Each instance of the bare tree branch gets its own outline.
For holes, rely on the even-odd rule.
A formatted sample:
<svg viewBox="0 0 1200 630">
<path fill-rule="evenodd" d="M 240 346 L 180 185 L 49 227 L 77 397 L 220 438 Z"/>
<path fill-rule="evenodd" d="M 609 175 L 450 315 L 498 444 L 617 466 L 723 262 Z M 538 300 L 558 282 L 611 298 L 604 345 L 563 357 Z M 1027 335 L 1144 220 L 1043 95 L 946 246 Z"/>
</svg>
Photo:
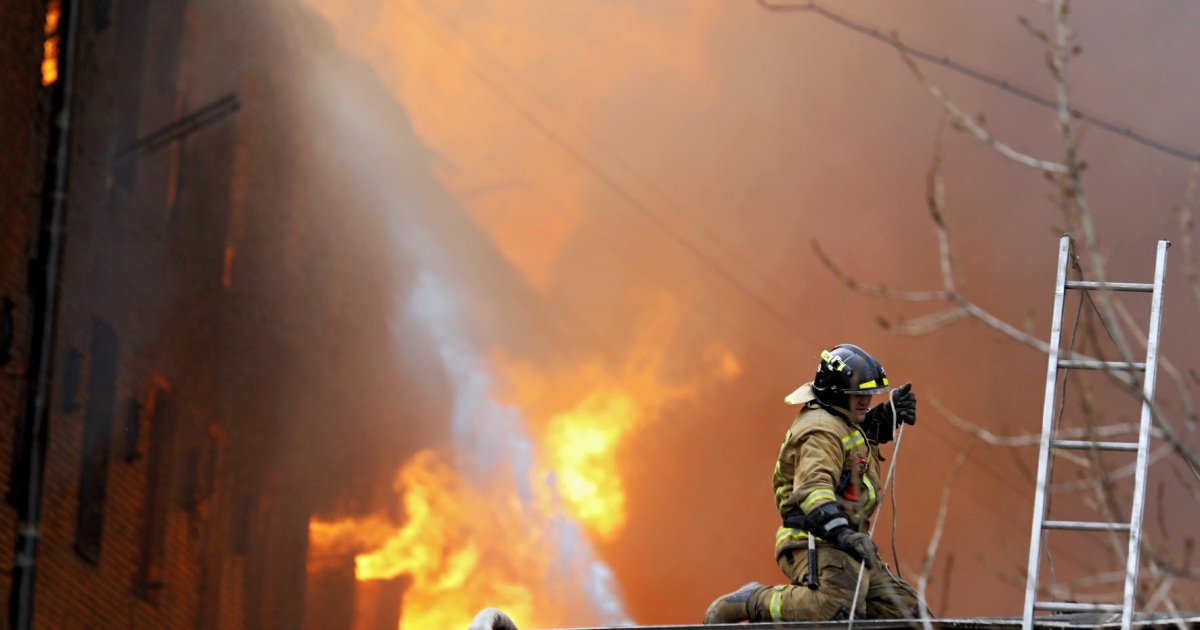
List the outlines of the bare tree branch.
<svg viewBox="0 0 1200 630">
<path fill-rule="evenodd" d="M 944 291 L 926 292 L 917 292 L 893 290 L 882 286 L 872 286 L 863 283 L 843 272 L 823 250 L 815 238 L 811 242 L 814 251 L 824 266 L 828 269 L 846 286 L 856 291 L 875 298 L 899 301 L 942 301 L 950 299 L 950 294 Z"/>
<path fill-rule="evenodd" d="M 1194 207 L 1196 196 L 1198 180 L 1200 180 L 1200 160 L 1193 164 L 1182 202 L 1177 207 L 1176 212 L 1180 226 L 1181 244 L 1183 252 L 1185 276 L 1197 305 L 1200 305 L 1200 276 L 1198 276 L 1192 232 L 1194 227 Z"/>
<path fill-rule="evenodd" d="M 937 397 L 929 396 L 930 402 L 951 424 L 990 445 L 1015 447 L 1020 446 L 1037 446 L 1040 442 L 1040 434 L 1031 433 L 1012 436 L 999 436 L 962 418 L 947 408 Z M 1088 429 L 1081 428 L 1061 430 L 1055 434 L 1058 439 L 1073 439 L 1087 437 L 1091 435 L 1098 437 L 1107 437 L 1137 432 L 1139 426 L 1130 422 L 1099 427 L 1091 434 Z M 1161 436 L 1160 432 L 1152 431 L 1152 435 Z"/>
<path fill-rule="evenodd" d="M 1052 485 L 1053 491 L 1057 494 L 1062 494 L 1101 487 L 1105 482 L 1101 479 L 1093 476 L 1092 478 Z M 1108 480 L 1115 480 L 1133 476 L 1136 471 L 1136 463 L 1129 463 L 1106 473 Z M 1152 451 L 1148 455 L 1148 467 L 1163 459 L 1175 450 L 1167 444 Z"/>
<path fill-rule="evenodd" d="M 952 309 L 905 320 L 891 321 L 881 317 L 878 322 L 884 329 L 908 336 L 923 336 L 933 333 L 955 321 L 969 317 L 971 312 L 964 308 L 952 308 Z"/>
<path fill-rule="evenodd" d="M 932 334 L 962 319 L 974 319 L 1009 338 L 1045 354 L 1052 352 L 1048 343 L 1007 323 L 965 296 L 965 280 L 953 251 L 946 206 L 946 186 L 943 175 L 942 137 L 946 122 L 1004 157 L 1040 172 L 1056 189 L 1050 200 L 1058 206 L 1068 234 L 1072 234 L 1070 258 L 1073 272 L 1084 278 L 1083 263 L 1088 267 L 1087 279 L 1105 284 L 1109 277 L 1082 179 L 1087 166 L 1078 150 L 1087 127 L 1069 102 L 1067 64 L 1082 52 L 1067 24 L 1068 0 L 1038 0 L 1052 14 L 1053 28 L 1042 31 L 1022 16 L 1018 22 L 1030 35 L 1048 47 L 1047 63 L 1054 83 L 1057 105 L 1057 128 L 1063 146 L 1063 162 L 1046 161 L 1017 151 L 988 132 L 981 117 L 970 117 L 925 75 L 894 33 L 891 39 L 909 70 L 939 104 L 944 114 L 937 128 L 934 154 L 926 178 L 926 201 L 937 236 L 942 291 L 901 291 L 864 283 L 835 265 L 814 240 L 813 246 L 823 265 L 851 290 L 879 299 L 937 303 L 934 312 L 899 320 L 879 319 L 882 327 L 898 334 L 917 336 Z M 1167 442 L 1151 450 L 1148 465 L 1176 453 L 1199 482 L 1200 458 L 1190 444 L 1200 423 L 1190 389 L 1192 384 L 1200 385 L 1200 374 L 1192 367 L 1182 371 L 1161 355 L 1158 363 L 1174 382 L 1180 399 L 1169 404 L 1173 413 L 1181 405 L 1187 432 L 1176 431 L 1161 403 L 1148 399 L 1141 376 L 1133 370 L 1109 368 L 1104 373 L 1126 393 L 1148 407 L 1153 419 L 1151 437 Z M 1114 364 L 1131 364 L 1136 351 L 1147 352 L 1147 336 L 1112 290 L 1096 289 L 1081 293 L 1079 308 L 1090 302 L 1082 343 L 1076 349 L 1074 332 L 1062 358 L 1092 360 L 1088 353 L 1119 355 Z M 1051 494 L 1088 490 L 1095 494 L 1082 500 L 1110 521 L 1119 520 L 1118 496 L 1126 491 L 1123 480 L 1137 472 L 1136 462 L 1111 469 L 1095 448 L 1081 455 L 1058 451 L 1055 456 L 1082 466 L 1089 476 L 1077 481 L 1049 485 Z M 1172 597 L 1180 580 L 1200 581 L 1200 573 L 1189 566 L 1193 540 L 1188 536 L 1184 563 L 1171 565 L 1142 538 L 1142 553 L 1150 560 L 1146 578 L 1160 581 L 1147 583 L 1149 604 L 1178 611 Z M 1194 208 L 1200 182 L 1200 161 L 1194 164 L 1182 202 L 1175 209 L 1182 236 L 1185 275 L 1196 304 L 1200 307 L 1200 271 L 1193 250 Z M 1140 427 L 1134 423 L 1100 426 L 1100 413 L 1093 401 L 1088 380 L 1071 383 L 1087 427 L 1057 431 L 1055 438 L 1098 440 L 1104 436 L 1137 433 Z M 966 421 L 933 398 L 933 404 L 954 425 L 985 444 L 1014 447 L 1034 446 L 1041 443 L 1041 434 L 1001 436 Z M 974 441 L 956 459 L 946 488 L 917 589 L 924 599 L 948 509 L 950 488 Z M 1054 586 L 1054 562 L 1050 563 L 1052 594 L 1074 598 L 1077 590 L 1124 582 L 1125 571 L 1099 574 L 1058 587 Z M 1123 560 L 1127 547 L 1109 533 L 1109 554 Z M 1180 482 L 1199 503 L 1200 496 L 1173 466 Z M 1085 594 L 1087 598 L 1104 596 L 1120 600 L 1120 594 Z M 1064 400 L 1068 390 L 1065 378 L 1062 383 Z"/>
<path fill-rule="evenodd" d="M 943 488 L 941 501 L 933 532 L 924 558 L 921 575 L 918 580 L 918 593 L 922 601 L 927 601 L 926 594 L 929 580 L 940 543 L 949 506 L 949 501 L 952 488 L 960 471 L 975 443 L 969 441 L 961 450 L 950 470 L 947 480 Z"/>
<path fill-rule="evenodd" d="M 963 280 L 960 273 L 957 273 L 957 260 L 952 251 L 950 234 L 945 216 L 945 189 L 942 171 L 943 156 L 942 145 L 945 126 L 945 114 L 943 113 L 936 131 L 934 155 L 927 176 L 927 204 L 937 231 L 939 243 L 939 256 L 942 272 L 944 289 L 948 292 L 963 292 Z"/>
<path fill-rule="evenodd" d="M 1167 358 L 1160 355 L 1158 365 L 1167 372 L 1175 383 L 1180 395 L 1180 401 L 1184 408 L 1184 413 L 1187 420 L 1189 433 L 1194 432 L 1197 426 L 1197 415 L 1187 388 L 1187 383 L 1180 371 Z M 1138 333 L 1137 340 L 1141 349 L 1145 351 L 1147 347 L 1147 337 L 1136 324 L 1123 302 L 1117 301 L 1115 305 L 1119 315 L 1126 326 Z"/>
<path fill-rule="evenodd" d="M 956 127 L 972 135 L 981 143 L 995 150 L 1005 157 L 1025 166 L 1049 173 L 1066 173 L 1069 168 L 1065 165 L 1028 156 L 999 141 L 981 124 L 966 114 L 936 85 L 927 78 L 899 40 L 898 35 L 893 32 L 892 36 L 894 44 L 902 59 L 920 82 L 939 103 L 945 112 L 951 116 Z"/>
</svg>

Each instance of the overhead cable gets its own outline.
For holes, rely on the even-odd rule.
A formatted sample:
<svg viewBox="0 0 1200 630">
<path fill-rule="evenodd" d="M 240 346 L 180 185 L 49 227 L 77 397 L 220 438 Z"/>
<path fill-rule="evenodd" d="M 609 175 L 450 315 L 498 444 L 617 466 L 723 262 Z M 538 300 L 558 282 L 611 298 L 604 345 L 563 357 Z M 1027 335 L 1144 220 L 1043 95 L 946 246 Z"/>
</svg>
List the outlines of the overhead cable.
<svg viewBox="0 0 1200 630">
<path fill-rule="evenodd" d="M 650 207 L 556 132 L 540 117 L 519 102 L 494 79 L 419 20 L 413 20 L 416 25 L 424 30 L 449 54 L 453 56 L 480 82 L 544 137 L 635 210 L 650 221 L 719 277 L 725 280 L 768 315 L 794 334 L 807 340 L 818 348 L 824 346 L 813 338 L 811 332 L 781 308 L 753 290 L 735 274 L 716 260 L 701 247 L 687 238 Z M 429 12 L 466 40 L 471 41 L 457 26 L 430 9 Z M 627 172 L 638 175 L 619 158 L 617 160 Z M 399 11 L 413 15 L 408 9 L 398 5 Z M 603 147 L 597 140 L 588 136 L 589 140 L 598 146 Z M 605 153 L 616 155 L 604 147 Z M 710 232 L 709 237 L 719 242 Z M 696 226 L 708 233 L 702 226 Z"/>
<path fill-rule="evenodd" d="M 873 27 L 868 26 L 826 9 L 813 2 L 802 4 L 777 4 L 764 0 L 755 0 L 765 10 L 777 12 L 800 11 L 813 13 L 848 29 L 882 42 L 916 58 L 939 65 L 960 74 L 1010 93 L 1023 99 L 1048 108 L 1058 109 L 1058 102 L 1011 83 L 1006 79 L 997 77 L 954 61 L 949 56 L 936 54 L 905 44 Z M 1177 147 L 1152 139 L 1128 126 L 1089 114 L 1077 108 L 1071 108 L 1070 112 L 1073 117 L 1090 123 L 1100 128 L 1127 138 L 1147 147 L 1171 156 L 1192 161 L 1200 160 L 1200 152 Z"/>
</svg>

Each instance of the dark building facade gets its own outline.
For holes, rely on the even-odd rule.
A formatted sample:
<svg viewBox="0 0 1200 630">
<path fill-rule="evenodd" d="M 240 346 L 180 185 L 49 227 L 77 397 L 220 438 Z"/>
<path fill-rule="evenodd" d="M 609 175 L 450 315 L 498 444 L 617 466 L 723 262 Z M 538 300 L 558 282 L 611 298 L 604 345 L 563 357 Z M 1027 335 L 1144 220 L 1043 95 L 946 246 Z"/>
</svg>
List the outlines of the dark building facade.
<svg viewBox="0 0 1200 630">
<path fill-rule="evenodd" d="M 5 139 L 5 149 L 0 154 L 0 374 L 0 407 L 5 415 L 0 427 L 0 487 L 11 493 L 16 462 L 18 427 L 24 424 L 24 412 L 27 407 L 30 379 L 26 376 L 31 359 L 30 258 L 37 246 L 36 238 L 41 212 L 43 174 L 47 144 L 49 91 L 42 86 L 40 69 L 43 56 L 45 5 L 37 2 L 16 2 L 0 6 L 0 23 L 4 23 L 4 37 L 0 38 L 0 60 L 4 70 L 0 77 L 0 129 Z M 0 603 L 7 610 L 11 593 L 18 519 L 14 495 L 0 506 Z"/>
<path fill-rule="evenodd" d="M 271 59 L 289 53 L 253 2 L 129 0 L 72 2 L 12 1 L 1 6 L 0 130 L 7 140 L 0 156 L 0 413 L 0 483 L 9 499 L 0 506 L 0 596 L 11 626 L 46 628 L 264 628 L 395 627 L 395 613 L 375 622 L 352 619 L 355 599 L 384 597 L 397 610 L 399 586 L 384 584 L 359 594 L 347 558 L 341 569 L 312 576 L 306 573 L 308 522 L 313 513 L 364 509 L 345 488 L 386 488 L 408 441 L 402 433 L 370 434 L 366 420 L 436 408 L 441 396 L 398 401 L 390 380 L 417 368 L 398 363 L 385 340 L 394 316 L 394 288 L 407 280 L 371 270 L 388 255 L 377 225 L 345 222 L 321 209 L 337 202 L 293 176 L 316 149 L 292 132 L 296 122 L 285 98 L 288 71 Z M 48 36 L 57 44 L 58 78 L 44 86 L 41 71 Z M 21 551 L 33 560 L 31 568 L 16 560 Z M 46 34 L 47 12 L 59 18 Z"/>
</svg>

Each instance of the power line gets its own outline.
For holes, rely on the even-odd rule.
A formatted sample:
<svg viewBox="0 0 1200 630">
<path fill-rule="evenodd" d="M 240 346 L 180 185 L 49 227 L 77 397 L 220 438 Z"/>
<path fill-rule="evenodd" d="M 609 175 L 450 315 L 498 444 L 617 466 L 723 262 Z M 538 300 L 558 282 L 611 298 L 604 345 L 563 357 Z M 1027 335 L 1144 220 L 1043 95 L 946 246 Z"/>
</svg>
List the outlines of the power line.
<svg viewBox="0 0 1200 630">
<path fill-rule="evenodd" d="M 968 77 L 1010 93 L 1023 99 L 1051 109 L 1058 109 L 1058 102 L 1013 84 L 1009 81 L 954 61 L 948 55 L 938 55 L 900 42 L 884 34 L 877 28 L 868 26 L 826 9 L 813 2 L 802 4 L 773 4 L 767 0 L 755 0 L 765 10 L 776 12 L 804 11 L 814 13 L 843 27 L 884 43 L 912 56 L 941 66 Z M 1153 149 L 1171 156 L 1192 161 L 1200 160 L 1200 153 L 1170 145 L 1150 138 L 1126 125 L 1104 119 L 1072 107 L 1069 112 L 1074 117 Z"/>
<path fill-rule="evenodd" d="M 586 128 L 559 112 L 542 93 L 521 78 L 520 74 L 473 40 L 459 25 L 421 0 L 416 0 L 415 4 L 422 6 L 428 14 L 433 16 L 490 63 L 504 71 L 506 81 L 512 82 L 543 107 L 554 114 L 567 126 L 577 133 L 599 153 L 612 162 L 624 174 L 649 191 L 653 197 L 665 204 L 687 223 L 696 229 L 723 253 L 748 270 L 765 285 L 776 284 L 757 273 L 753 266 L 746 258 L 723 243 L 719 236 L 692 216 L 681 204 L 670 197 L 650 178 L 642 174 L 619 154 L 596 137 Z M 489 87 L 498 92 L 502 91 L 501 87 L 493 82 Z M 459 57 L 467 66 L 473 65 Z"/>
<path fill-rule="evenodd" d="M 644 216 L 712 271 L 732 285 L 747 298 L 790 331 L 805 339 L 817 347 L 826 347 L 825 343 L 815 341 L 807 330 L 778 307 L 753 291 L 729 270 L 721 265 L 697 245 L 687 239 L 648 206 L 549 127 L 542 119 L 520 104 L 506 90 L 471 61 L 445 42 L 439 34 L 427 30 L 437 43 L 453 56 L 485 86 L 553 144 L 579 164 L 589 173 L 635 210 Z M 431 13 L 466 41 L 472 41 L 454 25 L 430 9 Z M 414 15 L 402 7 L 397 7 L 403 12 Z M 589 138 L 596 146 L 602 146 L 593 139 Z M 420 26 L 420 20 L 413 20 Z M 543 103 L 549 110 L 554 109 Z M 604 150 L 612 156 L 612 151 Z"/>
</svg>

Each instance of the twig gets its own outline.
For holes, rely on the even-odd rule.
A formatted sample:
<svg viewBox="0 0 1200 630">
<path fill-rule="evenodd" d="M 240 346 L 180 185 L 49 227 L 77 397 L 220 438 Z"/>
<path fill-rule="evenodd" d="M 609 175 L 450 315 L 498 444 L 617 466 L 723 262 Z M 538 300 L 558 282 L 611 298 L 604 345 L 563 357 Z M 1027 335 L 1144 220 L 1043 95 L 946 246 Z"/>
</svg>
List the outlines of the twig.
<svg viewBox="0 0 1200 630">
<path fill-rule="evenodd" d="M 811 245 L 815 253 L 824 266 L 834 274 L 836 278 L 848 287 L 856 291 L 875 298 L 899 301 L 944 301 L 950 299 L 952 294 L 945 291 L 922 292 L 900 291 L 881 286 L 874 286 L 865 284 L 843 272 L 823 250 L 817 240 L 813 238 Z"/>
<path fill-rule="evenodd" d="M 1068 167 L 1062 164 L 1036 158 L 1024 154 L 1001 142 L 981 125 L 961 110 L 954 102 L 949 99 L 941 89 L 927 78 L 917 65 L 914 59 L 909 55 L 905 46 L 901 44 L 897 34 L 893 33 L 892 38 L 896 49 L 904 62 L 910 69 L 918 80 L 952 118 L 957 129 L 964 131 L 975 137 L 979 142 L 997 151 L 1002 155 L 1020 164 L 1043 172 L 1062 174 L 1068 172 Z"/>
<path fill-rule="evenodd" d="M 963 447 L 951 468 L 946 482 L 943 488 L 940 506 L 935 522 L 935 526 L 927 549 L 922 568 L 922 573 L 918 581 L 918 592 L 921 600 L 925 601 L 929 579 L 940 542 L 949 508 L 949 502 L 951 491 L 961 468 L 976 442 L 968 442 Z"/>
<path fill-rule="evenodd" d="M 1186 381 L 1181 373 L 1167 358 L 1160 355 L 1158 365 L 1165 370 L 1175 383 L 1180 393 L 1180 398 L 1183 405 L 1185 416 L 1188 420 L 1189 430 L 1194 430 L 1197 424 L 1197 417 L 1191 398 L 1188 394 Z M 1136 339 L 1141 349 L 1146 350 L 1148 342 L 1147 337 L 1136 324 L 1122 301 L 1116 301 L 1115 305 L 1117 312 L 1126 326 L 1137 333 Z"/>
<path fill-rule="evenodd" d="M 969 317 L 970 313 L 968 309 L 959 307 L 904 320 L 891 321 L 884 318 L 879 318 L 878 322 L 884 329 L 908 336 L 924 336 L 932 333 L 956 321 Z"/>
<path fill-rule="evenodd" d="M 1093 478 L 1053 485 L 1052 490 L 1056 493 L 1069 493 L 1094 488 L 1099 484 L 1104 483 L 1101 479 Z M 1136 472 L 1136 463 L 1130 463 L 1106 473 L 1107 477 L 1112 480 L 1120 479 L 1131 476 Z M 1148 467 L 1161 460 L 1175 450 L 1169 445 L 1164 445 L 1148 453 Z M 1056 457 L 1062 457 L 1061 453 Z"/>
<path fill-rule="evenodd" d="M 1195 202 L 1198 182 L 1200 178 L 1200 161 L 1195 161 L 1192 167 L 1185 191 L 1183 200 L 1177 207 L 1177 215 L 1179 220 L 1181 239 L 1181 245 L 1183 252 L 1185 277 L 1192 291 L 1193 297 L 1198 305 L 1200 305 L 1200 279 L 1198 275 L 1193 244 L 1192 231 L 1194 227 L 1194 212 L 1193 207 Z"/>
<path fill-rule="evenodd" d="M 945 124 L 945 112 L 939 119 L 935 138 L 933 158 L 927 176 L 927 204 L 938 235 L 939 249 L 939 258 L 942 271 L 944 289 L 951 293 L 963 290 L 963 279 L 957 271 L 958 267 L 956 258 L 951 247 L 951 237 L 946 219 L 945 206 L 945 190 L 942 167 L 943 159 L 942 143 Z"/>
<path fill-rule="evenodd" d="M 969 433 L 987 444 L 999 446 L 1037 446 L 1040 442 L 1040 434 L 1022 434 L 1014 436 L 999 436 L 964 419 L 947 408 L 938 398 L 930 396 L 929 400 L 951 424 Z M 1061 430 L 1055 434 L 1059 439 L 1086 438 L 1089 434 L 1102 437 L 1133 433 L 1139 429 L 1138 424 L 1127 423 L 1099 426 L 1091 433 L 1086 429 L 1078 428 Z M 1152 432 L 1152 434 L 1161 436 L 1161 432 Z"/>
</svg>

